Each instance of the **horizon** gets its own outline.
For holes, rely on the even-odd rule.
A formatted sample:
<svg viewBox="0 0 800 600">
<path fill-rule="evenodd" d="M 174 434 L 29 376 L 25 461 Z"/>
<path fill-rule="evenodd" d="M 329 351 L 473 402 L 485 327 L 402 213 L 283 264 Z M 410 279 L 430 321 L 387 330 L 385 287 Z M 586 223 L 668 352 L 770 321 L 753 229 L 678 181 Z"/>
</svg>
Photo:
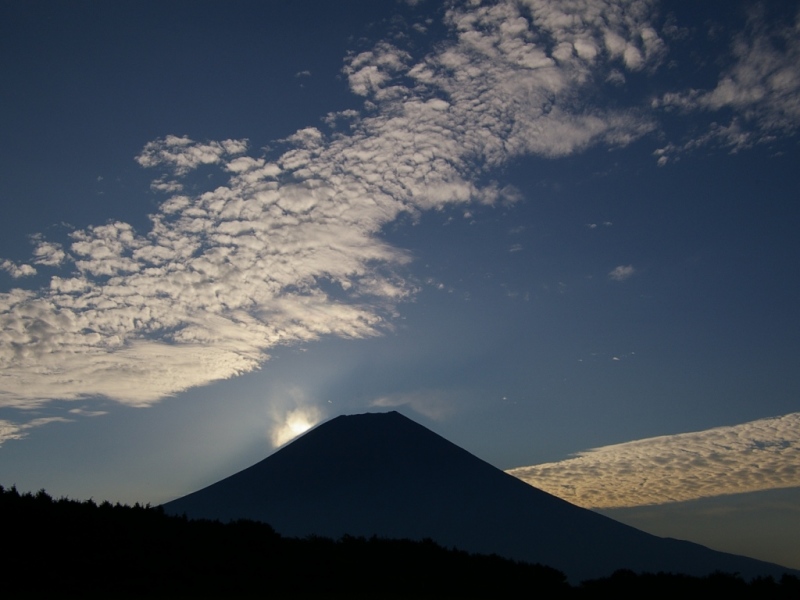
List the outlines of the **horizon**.
<svg viewBox="0 0 800 600">
<path fill-rule="evenodd" d="M 643 0 L 565 4 L 548 0 L 345 2 L 326 4 L 244 1 L 231 5 L 215 2 L 7 3 L 0 9 L 3 91 L 0 250 L 0 484 L 60 496 L 160 504 L 236 473 L 326 420 L 353 412 L 397 410 L 485 461 L 563 499 L 652 532 L 800 569 L 800 321 L 797 317 L 799 236 L 800 11 L 794 3 L 737 2 L 725 9 Z"/>
</svg>

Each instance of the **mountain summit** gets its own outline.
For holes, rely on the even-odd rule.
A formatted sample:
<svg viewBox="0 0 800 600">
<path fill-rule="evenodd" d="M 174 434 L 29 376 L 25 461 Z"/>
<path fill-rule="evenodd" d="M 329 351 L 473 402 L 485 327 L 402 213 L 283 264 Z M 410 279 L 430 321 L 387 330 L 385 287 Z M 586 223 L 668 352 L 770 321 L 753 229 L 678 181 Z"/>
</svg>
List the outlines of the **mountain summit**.
<svg viewBox="0 0 800 600">
<path fill-rule="evenodd" d="M 167 513 L 222 520 L 245 518 L 267 522 L 282 535 L 299 537 L 313 535 L 337 538 L 344 535 L 421 539 L 430 538 L 443 545 L 551 566 L 563 571 L 573 581 L 608 576 L 616 569 L 706 575 L 714 571 L 737 572 L 746 578 L 762 575 L 778 576 L 790 570 L 765 562 L 715 551 L 693 543 L 653 536 L 545 493 L 501 471 L 397 412 L 340 416 L 322 424 L 255 465 L 203 489 L 163 505 Z"/>
</svg>

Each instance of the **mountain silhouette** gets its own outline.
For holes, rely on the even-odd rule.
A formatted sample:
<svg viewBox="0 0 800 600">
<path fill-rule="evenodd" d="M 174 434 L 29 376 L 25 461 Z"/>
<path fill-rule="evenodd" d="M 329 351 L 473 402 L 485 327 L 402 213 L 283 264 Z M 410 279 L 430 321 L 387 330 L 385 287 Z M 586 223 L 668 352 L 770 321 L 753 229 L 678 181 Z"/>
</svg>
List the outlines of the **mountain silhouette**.
<svg viewBox="0 0 800 600">
<path fill-rule="evenodd" d="M 771 575 L 777 577 L 791 570 L 766 562 L 711 550 L 698 544 L 651 535 L 545 493 L 496 468 L 397 412 L 340 416 L 322 424 L 255 465 L 203 489 L 163 505 L 166 513 L 226 521 L 244 518 L 267 522 L 281 535 L 299 537 L 313 535 L 338 538 L 344 535 L 418 539 L 430 538 L 444 546 L 547 565 L 563 571 L 572 582 L 607 576 L 622 567 L 638 572 L 670 572 L 702 576 L 718 571 L 737 573 L 746 578 Z"/>
</svg>

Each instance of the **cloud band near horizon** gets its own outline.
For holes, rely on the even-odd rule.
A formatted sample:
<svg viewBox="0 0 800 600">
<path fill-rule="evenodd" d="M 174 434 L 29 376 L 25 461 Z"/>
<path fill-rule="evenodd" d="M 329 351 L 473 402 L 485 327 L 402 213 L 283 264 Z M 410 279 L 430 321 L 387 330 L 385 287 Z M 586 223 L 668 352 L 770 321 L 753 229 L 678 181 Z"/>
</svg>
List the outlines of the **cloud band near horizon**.
<svg viewBox="0 0 800 600">
<path fill-rule="evenodd" d="M 763 419 L 739 425 L 715 428 L 703 431 L 650 438 L 588 450 L 564 461 L 509 469 L 508 473 L 536 487 L 580 506 L 588 508 L 616 508 L 663 504 L 711 497 L 781 488 L 800 487 L 800 412 L 779 417 Z"/>
</svg>

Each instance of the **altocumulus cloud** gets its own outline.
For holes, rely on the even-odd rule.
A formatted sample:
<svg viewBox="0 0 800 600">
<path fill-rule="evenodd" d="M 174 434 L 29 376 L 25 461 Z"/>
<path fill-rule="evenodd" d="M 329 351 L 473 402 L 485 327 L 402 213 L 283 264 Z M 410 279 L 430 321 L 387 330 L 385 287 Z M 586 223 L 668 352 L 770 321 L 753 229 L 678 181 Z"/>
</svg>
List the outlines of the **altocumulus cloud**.
<svg viewBox="0 0 800 600">
<path fill-rule="evenodd" d="M 352 92 L 363 99 L 363 108 L 326 115 L 327 130 L 308 127 L 281 141 L 282 152 L 253 154 L 246 140 L 197 141 L 173 134 L 147 143 L 136 161 L 154 172 L 153 190 L 166 195 L 146 231 L 136 231 L 129 223 L 113 222 L 74 231 L 69 240 L 50 241 L 36 235 L 31 267 L 3 261 L 3 269 L 20 278 L 39 269 L 39 278 L 49 276 L 49 284 L 39 289 L 16 288 L 0 295 L 0 407 L 34 408 L 55 399 L 102 397 L 141 407 L 188 389 L 259 368 L 276 345 L 314 340 L 326 335 L 353 338 L 375 336 L 389 329 L 398 304 L 415 294 L 405 275 L 408 253 L 381 240 L 380 230 L 399 216 L 461 203 L 513 201 L 519 194 L 490 180 L 493 169 L 520 155 L 565 156 L 594 145 L 623 146 L 657 128 L 658 108 L 646 103 L 607 108 L 602 100 L 605 86 L 619 86 L 627 74 L 651 72 L 661 64 L 667 49 L 649 20 L 654 4 L 647 0 L 616 2 L 536 0 L 504 1 L 483 5 L 472 2 L 454 5 L 443 17 L 452 36 L 421 59 L 385 40 L 345 60 L 344 72 Z M 185 194 L 185 182 L 200 169 L 217 169 L 225 182 L 204 192 Z"/>
<path fill-rule="evenodd" d="M 563 156 L 597 143 L 624 145 L 655 127 L 648 118 L 628 110 L 606 110 L 586 104 L 583 91 L 593 84 L 593 71 L 638 70 L 659 62 L 663 46 L 647 19 L 648 2 L 634 2 L 632 6 L 579 3 L 568 7 L 556 2 L 502 2 L 489 6 L 454 7 L 445 17 L 455 39 L 417 62 L 405 51 L 381 40 L 373 49 L 348 58 L 344 69 L 352 92 L 365 98 L 363 112 L 342 114 L 350 130 L 328 134 L 315 128 L 302 129 L 284 141 L 286 150 L 274 157 L 249 155 L 246 140 L 198 141 L 172 135 L 147 143 L 136 161 L 157 172 L 152 188 L 169 194 L 143 234 L 122 221 L 76 230 L 64 246 L 40 238 L 33 254 L 39 265 L 73 270 L 52 275 L 48 287 L 37 290 L 14 289 L 0 296 L 0 404 L 29 409 L 51 400 L 101 396 L 140 407 L 186 389 L 257 369 L 275 345 L 312 340 L 324 335 L 358 338 L 379 334 L 389 326 L 397 304 L 415 291 L 401 274 L 408 255 L 380 240 L 379 230 L 400 215 L 467 202 L 492 203 L 515 195 L 485 178 L 488 170 L 520 154 Z M 183 181 L 200 167 L 221 169 L 227 183 L 201 194 L 182 195 Z"/>
<path fill-rule="evenodd" d="M 513 469 L 507 472 L 534 486 L 579 505 L 590 508 L 609 508 L 661 504 L 722 495 L 800 486 L 800 412 L 780 417 L 763 419 L 735 426 L 723 427 L 697 432 L 651 438 L 589 450 L 563 461 Z"/>
</svg>

